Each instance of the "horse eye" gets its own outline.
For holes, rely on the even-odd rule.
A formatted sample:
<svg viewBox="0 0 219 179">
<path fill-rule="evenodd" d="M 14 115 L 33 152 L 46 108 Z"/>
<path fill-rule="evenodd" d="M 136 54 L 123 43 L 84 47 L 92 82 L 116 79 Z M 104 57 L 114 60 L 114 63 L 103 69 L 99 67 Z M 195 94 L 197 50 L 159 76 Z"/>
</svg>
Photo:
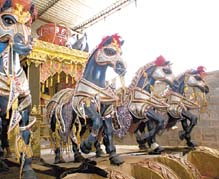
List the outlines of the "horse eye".
<svg viewBox="0 0 219 179">
<path fill-rule="evenodd" d="M 9 26 L 15 24 L 16 24 L 16 20 L 13 16 L 9 15 L 5 14 L 7 15 L 3 15 L 2 18 L 2 20 L 5 26 Z"/>
<path fill-rule="evenodd" d="M 194 76 L 194 77 L 197 81 L 201 81 L 203 79 L 199 76 Z"/>
<path fill-rule="evenodd" d="M 115 50 L 111 48 L 104 48 L 104 53 L 108 56 L 112 56 L 116 55 L 116 50 Z"/>
<path fill-rule="evenodd" d="M 163 72 L 166 74 L 171 74 L 172 72 L 170 68 L 163 68 Z"/>
</svg>

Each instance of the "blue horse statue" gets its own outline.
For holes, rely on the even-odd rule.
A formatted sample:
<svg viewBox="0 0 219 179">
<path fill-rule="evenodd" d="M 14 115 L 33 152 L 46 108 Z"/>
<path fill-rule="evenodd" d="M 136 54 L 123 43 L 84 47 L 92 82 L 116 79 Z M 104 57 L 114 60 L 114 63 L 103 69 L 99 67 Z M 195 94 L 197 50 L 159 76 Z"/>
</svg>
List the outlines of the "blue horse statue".
<svg viewBox="0 0 219 179">
<path fill-rule="evenodd" d="M 117 113 L 120 122 L 124 116 L 130 118 L 128 114 L 131 114 L 132 119 L 132 123 L 130 131 L 134 131 L 138 142 L 139 146 L 142 146 L 146 141 L 151 148 L 151 153 L 156 154 L 160 154 L 164 149 L 156 143 L 156 134 L 160 132 L 164 126 L 164 120 L 163 116 L 158 112 L 161 111 L 166 110 L 169 106 L 164 98 L 156 95 L 153 93 L 155 86 L 156 82 L 158 81 L 163 83 L 165 88 L 170 84 L 171 84 L 174 79 L 174 77 L 171 69 L 170 62 L 165 60 L 163 56 L 159 56 L 156 60 L 149 63 L 139 69 L 136 74 L 128 88 L 123 98 L 126 98 L 125 103 L 121 105 L 120 109 Z M 145 123 L 150 120 L 156 123 L 156 128 L 149 128 L 149 135 L 143 137 L 143 141 L 141 138 L 142 134 L 138 126 L 142 124 L 140 123 Z"/>
<path fill-rule="evenodd" d="M 87 34 L 85 32 L 82 36 L 82 37 L 79 38 L 78 33 L 76 36 L 75 34 L 69 38 L 68 42 L 67 43 L 67 47 L 69 47 L 69 48 L 78 50 L 82 51 L 89 52 L 89 47 L 87 38 Z"/>
<path fill-rule="evenodd" d="M 207 105 L 206 95 L 209 91 L 209 88 L 204 79 L 204 74 L 205 72 L 203 66 L 199 66 L 196 70 L 191 69 L 186 71 L 178 76 L 173 82 L 173 83 L 168 86 L 167 93 L 166 98 L 167 96 L 167 102 L 169 105 L 166 112 L 167 120 L 165 123 L 164 129 L 169 129 L 175 126 L 177 122 L 181 122 L 183 130 L 179 131 L 179 137 L 181 140 L 185 139 L 188 147 L 194 148 L 197 144 L 191 140 L 191 134 L 192 130 L 197 123 L 197 116 L 190 111 L 195 109 L 199 110 Z M 146 126 L 149 128 L 155 128 L 156 124 L 151 120 L 146 123 L 142 123 L 139 127 L 140 132 L 139 136 L 141 136 L 142 146 L 145 145 L 144 134 L 143 135 Z"/>
<path fill-rule="evenodd" d="M 8 134 L 14 131 L 19 131 L 16 138 L 16 146 L 19 162 L 20 160 L 20 177 L 24 179 L 35 179 L 36 175 L 31 166 L 32 157 L 31 144 L 31 134 L 30 129 L 34 122 L 35 121 L 29 122 L 29 116 L 31 108 L 31 97 L 27 78 L 25 73 L 20 64 L 19 55 L 28 55 L 32 49 L 32 39 L 30 26 L 36 15 L 36 11 L 32 2 L 28 0 L 24 1 L 12 0 L 1 0 L 0 3 L 0 54 L 1 52 L 0 61 L 0 140 L 2 133 L 2 119 L 9 120 Z M 0 172 L 9 169 L 2 159 L 3 152 L 1 140 L 0 141 Z M 9 112 L 11 118 L 9 119 Z M 17 130 L 13 129 L 18 128 Z"/>
<path fill-rule="evenodd" d="M 81 161 L 81 156 L 79 152 L 78 143 L 74 130 L 75 125 L 77 129 L 82 123 L 91 125 L 91 131 L 87 139 L 83 141 L 80 146 L 81 151 L 86 154 L 90 152 L 93 144 L 94 144 L 96 148 L 101 148 L 97 138 L 98 133 L 102 133 L 101 129 L 103 129 L 103 142 L 106 148 L 106 152 L 108 153 L 111 164 L 119 165 L 123 163 L 123 161 L 116 153 L 116 149 L 113 142 L 113 131 L 111 115 L 114 111 L 114 107 L 118 100 L 119 100 L 112 88 L 106 84 L 106 72 L 108 67 L 112 67 L 119 76 L 123 77 L 126 72 L 126 66 L 121 58 L 121 47 L 124 41 L 116 34 L 105 37 L 97 47 L 91 54 L 87 62 L 81 79 L 77 82 L 75 90 L 67 89 L 62 90 L 47 104 L 47 116 L 50 121 L 51 131 L 53 136 L 52 139 L 55 145 L 55 155 L 56 153 L 55 162 L 57 163 L 61 161 L 60 147 L 60 141 L 56 140 L 59 138 L 63 141 L 67 142 L 69 136 L 72 143 L 75 160 Z"/>
</svg>

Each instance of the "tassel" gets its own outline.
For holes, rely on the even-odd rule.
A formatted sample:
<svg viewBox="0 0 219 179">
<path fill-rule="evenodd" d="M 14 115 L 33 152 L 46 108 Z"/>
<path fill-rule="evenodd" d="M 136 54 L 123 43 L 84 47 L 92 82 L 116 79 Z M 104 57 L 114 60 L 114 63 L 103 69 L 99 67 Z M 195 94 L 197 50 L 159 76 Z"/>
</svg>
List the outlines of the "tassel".
<svg viewBox="0 0 219 179">
<path fill-rule="evenodd" d="M 77 69 L 77 64 L 75 64 L 74 69 L 74 73 L 76 77 Z"/>
<path fill-rule="evenodd" d="M 15 110 L 17 110 L 18 106 L 18 98 L 13 102 L 12 107 L 13 112 Z"/>
<path fill-rule="evenodd" d="M 74 73 L 73 70 L 74 67 L 73 64 L 71 64 L 70 69 L 70 76 L 73 76 Z"/>
<path fill-rule="evenodd" d="M 58 77 L 57 82 L 60 83 L 60 73 L 58 73 Z"/>
<path fill-rule="evenodd" d="M 9 119 L 9 111 L 7 111 L 6 114 L 6 119 Z"/>
<path fill-rule="evenodd" d="M 42 91 L 44 94 L 45 90 L 45 86 L 46 85 L 42 84 Z"/>
<path fill-rule="evenodd" d="M 66 84 L 68 84 L 68 75 L 66 75 Z"/>
<path fill-rule="evenodd" d="M 79 124 L 78 129 L 76 136 L 78 144 L 80 144 L 81 143 L 80 138 L 80 134 L 82 127 L 80 122 L 79 120 L 78 126 Z"/>
<path fill-rule="evenodd" d="M 53 77 L 51 77 L 50 82 L 50 87 L 54 86 L 53 85 Z"/>
<path fill-rule="evenodd" d="M 72 84 L 74 84 L 74 77 L 72 75 Z"/>
<path fill-rule="evenodd" d="M 46 88 L 50 87 L 49 86 L 49 80 L 47 78 L 46 83 Z"/>
</svg>

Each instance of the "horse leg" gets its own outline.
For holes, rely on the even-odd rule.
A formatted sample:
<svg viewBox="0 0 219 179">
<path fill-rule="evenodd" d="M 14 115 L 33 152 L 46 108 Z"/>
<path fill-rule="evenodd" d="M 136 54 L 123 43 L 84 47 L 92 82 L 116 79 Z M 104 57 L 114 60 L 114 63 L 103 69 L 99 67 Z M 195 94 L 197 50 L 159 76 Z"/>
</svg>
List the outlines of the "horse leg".
<svg viewBox="0 0 219 179">
<path fill-rule="evenodd" d="M 81 162 L 85 159 L 81 154 L 79 150 L 79 149 L 78 145 L 76 141 L 71 139 L 72 143 L 72 149 L 74 153 L 74 162 L 77 162 L 75 163 L 80 162 Z"/>
<path fill-rule="evenodd" d="M 101 148 L 101 143 L 103 136 L 103 127 L 101 127 L 101 129 L 99 131 L 97 139 L 94 144 L 94 145 L 96 149 L 96 156 L 97 158 L 104 154 L 103 150 Z"/>
<path fill-rule="evenodd" d="M 77 136 L 76 138 L 76 133 L 73 129 L 72 131 L 73 127 L 73 125 L 72 123 L 72 127 L 70 135 L 70 139 L 72 143 L 72 150 L 74 154 L 74 162 L 82 162 L 84 160 L 86 159 L 81 155 L 81 154 L 79 150 Z M 74 123 L 76 121 L 72 122 Z"/>
<path fill-rule="evenodd" d="M 103 138 L 103 142 L 105 146 L 107 154 L 109 154 L 110 163 L 114 165 L 119 165 L 123 163 L 124 163 L 124 161 L 120 156 L 116 154 L 116 150 L 115 146 L 113 142 L 113 129 L 111 116 L 110 118 L 106 118 L 104 121 L 104 129 L 103 134 L 104 134 Z"/>
<path fill-rule="evenodd" d="M 3 119 L 2 122 L 2 146 L 3 150 L 5 149 L 7 153 L 6 152 L 6 157 L 11 157 L 11 153 L 9 145 L 9 141 L 7 131 L 8 133 L 8 128 L 10 120 L 8 119 L 6 119 L 6 115 L 1 119 Z M 10 114 L 11 116 L 11 113 Z"/>
<path fill-rule="evenodd" d="M 141 121 L 136 130 L 135 129 L 135 134 L 136 140 L 138 144 L 139 149 L 142 150 L 146 150 L 147 148 L 145 144 L 146 144 L 146 140 L 143 139 L 145 135 L 145 129 L 146 123 L 145 121 Z"/>
<path fill-rule="evenodd" d="M 86 154 L 90 153 L 92 146 L 96 141 L 97 140 L 97 136 L 101 127 L 102 127 L 103 122 L 102 118 L 98 112 L 96 112 L 96 108 L 94 104 L 92 102 L 91 104 L 88 108 L 86 105 L 85 109 L 84 107 L 86 115 L 89 116 L 90 119 L 92 119 L 92 127 L 91 132 L 86 140 L 83 141 L 80 146 L 81 151 Z"/>
<path fill-rule="evenodd" d="M 148 126 L 149 136 L 147 142 L 148 140 L 148 145 L 151 147 L 152 151 L 151 153 L 156 154 L 161 154 L 161 153 L 164 149 L 163 147 L 159 146 L 160 145 L 156 143 L 156 141 L 155 137 L 158 132 L 162 129 L 164 125 L 164 121 L 162 117 L 152 109 L 149 109 L 146 114 L 146 116 L 149 120 L 147 124 Z"/>
<path fill-rule="evenodd" d="M 2 158 L 3 156 L 3 126 L 4 128 L 3 123 L 3 119 L 1 118 L 4 118 L 6 114 L 5 113 L 7 105 L 6 105 L 8 102 L 8 97 L 2 96 L 0 96 L 0 173 L 1 171 L 5 171 L 9 170 L 8 166 L 7 165 L 3 160 Z"/>
<path fill-rule="evenodd" d="M 98 140 L 97 138 L 98 132 L 102 125 L 102 118 L 100 117 L 97 117 L 93 118 L 93 125 L 91 131 L 91 132 L 86 140 L 83 141 L 80 146 L 82 152 L 86 154 L 90 153 L 92 147 L 92 143 L 93 144 Z"/>
<path fill-rule="evenodd" d="M 3 131 L 2 127 L 3 129 L 2 123 L 2 119 L 0 116 L 0 173 L 1 171 L 5 171 L 9 170 L 9 169 L 7 165 L 2 159 L 3 155 L 2 140 L 2 129 Z"/>
<path fill-rule="evenodd" d="M 197 116 L 196 116 L 188 111 L 183 110 L 182 112 L 183 120 L 181 121 L 182 127 L 184 131 L 180 131 L 179 135 L 181 140 L 185 139 L 187 143 L 188 146 L 193 148 L 198 145 L 196 143 L 191 141 L 191 135 L 192 129 L 193 129 L 196 124 L 197 126 Z M 188 126 L 187 120 L 189 120 L 189 124 Z"/>
<path fill-rule="evenodd" d="M 21 134 L 21 138 L 20 142 L 23 143 L 24 147 L 19 149 L 20 154 L 21 168 L 22 179 L 36 179 L 36 175 L 31 166 L 32 160 L 32 156 L 31 143 L 30 139 L 31 137 L 31 133 L 29 129 L 29 127 L 25 127 L 29 125 L 29 120 L 30 108 L 23 109 L 25 110 L 20 111 L 22 118 L 19 125 L 20 127 Z"/>
<path fill-rule="evenodd" d="M 60 137 L 58 133 L 58 129 L 56 127 L 57 124 L 56 121 L 57 120 L 54 113 L 51 118 L 50 125 L 50 136 L 52 144 L 53 144 L 54 150 L 55 155 L 54 164 L 63 163 L 65 162 L 62 156 L 62 154 L 60 148 L 60 144 L 61 142 Z"/>
<path fill-rule="evenodd" d="M 99 156 L 100 158 L 103 153 L 102 148 L 101 150 L 101 145 L 98 139 L 97 139 L 94 144 L 94 145 L 96 149 L 96 155 L 97 159 Z"/>
</svg>

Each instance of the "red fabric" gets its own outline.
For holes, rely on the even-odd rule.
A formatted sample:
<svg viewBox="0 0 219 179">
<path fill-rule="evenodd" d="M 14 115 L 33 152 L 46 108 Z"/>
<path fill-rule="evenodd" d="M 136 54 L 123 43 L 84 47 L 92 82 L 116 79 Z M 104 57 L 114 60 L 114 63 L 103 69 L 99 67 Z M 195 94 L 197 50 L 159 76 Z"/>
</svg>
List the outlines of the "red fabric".
<svg viewBox="0 0 219 179">
<path fill-rule="evenodd" d="M 197 69 L 198 72 L 203 79 L 206 75 L 205 68 L 204 66 L 198 66 Z"/>
<path fill-rule="evenodd" d="M 104 43 L 105 43 L 108 38 L 112 37 L 112 39 L 116 41 L 119 47 L 121 47 L 120 40 L 121 37 L 116 33 L 117 34 L 112 34 L 114 35 L 104 37 L 98 46 L 98 49 L 101 49 L 102 48 Z"/>
<path fill-rule="evenodd" d="M 165 58 L 161 55 L 158 57 L 157 58 L 155 61 L 156 66 L 163 66 L 167 63 L 166 62 Z"/>
<path fill-rule="evenodd" d="M 205 67 L 203 66 L 198 66 L 197 69 L 198 72 L 205 72 Z"/>
</svg>

